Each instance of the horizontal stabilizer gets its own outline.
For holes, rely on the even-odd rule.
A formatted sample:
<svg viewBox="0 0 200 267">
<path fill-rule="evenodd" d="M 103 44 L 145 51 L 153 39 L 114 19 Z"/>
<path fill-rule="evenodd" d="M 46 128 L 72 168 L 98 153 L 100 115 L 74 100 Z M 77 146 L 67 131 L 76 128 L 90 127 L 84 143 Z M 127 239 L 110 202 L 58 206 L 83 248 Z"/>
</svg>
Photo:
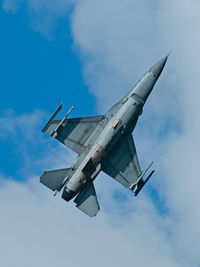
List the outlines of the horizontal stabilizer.
<svg viewBox="0 0 200 267">
<path fill-rule="evenodd" d="M 46 186 L 50 189 L 54 191 L 60 191 L 64 185 L 67 179 L 67 175 L 70 169 L 71 168 L 64 168 L 66 169 L 61 169 L 49 171 L 45 171 L 41 177 L 40 178 L 40 183 L 44 184 Z"/>
<path fill-rule="evenodd" d="M 91 217 L 96 216 L 100 209 L 97 198 L 95 190 L 93 183 L 89 182 L 83 189 L 75 199 L 74 201 L 77 205 L 75 206 L 85 213 Z"/>
</svg>

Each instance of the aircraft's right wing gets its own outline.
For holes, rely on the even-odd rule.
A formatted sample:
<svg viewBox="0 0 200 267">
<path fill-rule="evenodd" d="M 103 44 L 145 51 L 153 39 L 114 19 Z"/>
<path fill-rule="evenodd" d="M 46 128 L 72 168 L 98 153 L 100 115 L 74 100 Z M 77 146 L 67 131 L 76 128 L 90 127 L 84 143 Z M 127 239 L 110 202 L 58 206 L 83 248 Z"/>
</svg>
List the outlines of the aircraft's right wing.
<svg viewBox="0 0 200 267">
<path fill-rule="evenodd" d="M 49 121 L 45 126 L 42 131 L 45 132 L 49 133 L 50 135 L 58 140 L 75 152 L 78 154 L 80 154 L 85 151 L 88 145 L 93 145 L 94 140 L 90 138 L 93 132 L 96 131 L 97 135 L 103 130 L 103 126 L 101 122 L 103 121 L 104 117 L 105 116 L 100 116 L 88 117 L 78 118 L 66 119 L 67 114 L 63 120 L 54 120 L 55 117 L 61 109 L 62 108 L 62 104 L 61 104 L 53 115 Z"/>
<path fill-rule="evenodd" d="M 107 156 L 102 163 L 101 167 L 103 171 L 120 183 L 126 187 L 130 189 L 135 185 L 136 185 L 139 180 L 142 173 L 138 159 L 132 135 L 127 138 L 123 139 Z"/>
</svg>

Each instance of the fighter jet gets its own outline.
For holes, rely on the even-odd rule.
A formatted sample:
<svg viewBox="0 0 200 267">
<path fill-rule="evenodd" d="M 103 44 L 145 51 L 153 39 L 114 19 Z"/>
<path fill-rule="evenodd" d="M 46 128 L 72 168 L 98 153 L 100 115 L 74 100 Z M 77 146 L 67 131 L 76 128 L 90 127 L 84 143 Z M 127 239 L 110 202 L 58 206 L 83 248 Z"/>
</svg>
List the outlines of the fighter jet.
<svg viewBox="0 0 200 267">
<path fill-rule="evenodd" d="M 99 116 L 76 118 L 67 118 L 73 107 L 69 111 L 62 120 L 55 120 L 55 118 L 62 108 L 62 103 L 41 131 L 46 132 L 53 137 L 78 154 L 77 160 L 71 168 L 58 169 L 58 170 L 45 171 L 40 178 L 40 182 L 56 193 L 62 190 L 62 198 L 67 202 L 74 198 L 74 202 L 76 203 L 76 207 L 91 217 L 96 216 L 100 209 L 93 182 L 101 170 L 130 190 L 136 197 L 143 187 L 152 175 L 154 170 L 148 175 L 146 179 L 144 178 L 152 163 L 142 172 L 138 158 L 132 134 L 139 117 L 142 113 L 144 105 L 163 69 L 166 63 L 168 55 L 156 63 L 130 91 L 117 103 L 106 112 L 105 115 Z"/>
</svg>

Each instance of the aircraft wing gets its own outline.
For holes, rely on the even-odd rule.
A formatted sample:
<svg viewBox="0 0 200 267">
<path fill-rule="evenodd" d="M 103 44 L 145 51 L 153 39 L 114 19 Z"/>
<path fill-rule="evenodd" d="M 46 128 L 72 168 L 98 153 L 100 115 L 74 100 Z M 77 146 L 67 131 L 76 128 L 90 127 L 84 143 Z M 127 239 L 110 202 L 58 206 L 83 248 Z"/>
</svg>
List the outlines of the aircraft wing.
<svg viewBox="0 0 200 267">
<path fill-rule="evenodd" d="M 68 147 L 72 150 L 78 154 L 81 154 L 89 145 L 93 145 L 93 142 L 96 140 L 91 140 L 91 135 L 96 129 L 97 135 L 103 128 L 101 124 L 100 126 L 100 122 L 103 120 L 104 116 L 93 116 L 95 117 L 74 118 L 62 120 L 53 120 L 51 119 L 44 128 L 43 133 L 45 131 Z"/>
<path fill-rule="evenodd" d="M 104 172 L 113 178 L 121 184 L 130 189 L 133 185 L 137 183 L 142 172 L 140 166 L 138 159 L 137 154 L 132 135 L 127 138 L 125 138 L 115 147 L 111 151 L 106 157 L 102 163 L 101 167 Z"/>
</svg>

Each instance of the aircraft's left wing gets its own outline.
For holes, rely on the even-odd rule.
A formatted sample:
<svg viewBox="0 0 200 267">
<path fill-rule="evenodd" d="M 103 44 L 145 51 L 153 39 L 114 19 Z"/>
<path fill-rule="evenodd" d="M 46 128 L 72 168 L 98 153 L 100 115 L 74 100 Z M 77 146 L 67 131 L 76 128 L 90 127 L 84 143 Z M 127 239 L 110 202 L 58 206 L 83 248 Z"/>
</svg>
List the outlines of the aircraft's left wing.
<svg viewBox="0 0 200 267">
<path fill-rule="evenodd" d="M 135 184 L 140 180 L 142 172 L 140 166 L 137 155 L 132 135 L 127 138 L 124 138 L 106 157 L 101 166 L 102 170 L 117 181 L 126 187 L 130 189 L 132 189 Z"/>
</svg>

